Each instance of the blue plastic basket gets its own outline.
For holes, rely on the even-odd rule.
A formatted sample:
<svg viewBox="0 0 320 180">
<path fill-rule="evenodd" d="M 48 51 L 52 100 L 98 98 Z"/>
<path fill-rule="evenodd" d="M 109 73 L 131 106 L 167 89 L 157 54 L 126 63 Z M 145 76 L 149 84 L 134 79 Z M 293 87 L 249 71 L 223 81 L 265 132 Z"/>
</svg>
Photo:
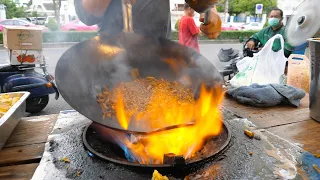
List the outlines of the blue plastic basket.
<svg viewBox="0 0 320 180">
<path fill-rule="evenodd" d="M 305 54 L 306 46 L 307 48 L 307 43 L 305 43 L 301 45 L 296 47 L 294 52 L 292 53 L 295 54 L 299 54 L 304 55 Z"/>
</svg>

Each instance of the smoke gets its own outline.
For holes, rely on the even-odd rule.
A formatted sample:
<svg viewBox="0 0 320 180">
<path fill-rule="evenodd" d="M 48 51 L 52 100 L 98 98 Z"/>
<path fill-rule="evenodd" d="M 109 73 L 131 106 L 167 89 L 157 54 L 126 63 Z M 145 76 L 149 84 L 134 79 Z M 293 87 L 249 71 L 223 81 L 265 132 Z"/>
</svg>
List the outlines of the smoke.
<svg viewBox="0 0 320 180">
<path fill-rule="evenodd" d="M 100 64 L 98 71 L 101 73 L 99 78 L 103 81 L 108 83 L 104 85 L 108 85 L 110 87 L 114 87 L 120 83 L 130 81 L 134 78 L 131 77 L 131 71 L 133 68 L 125 61 L 128 57 L 126 52 L 124 51 L 115 56 L 112 60 L 103 60 Z"/>
</svg>

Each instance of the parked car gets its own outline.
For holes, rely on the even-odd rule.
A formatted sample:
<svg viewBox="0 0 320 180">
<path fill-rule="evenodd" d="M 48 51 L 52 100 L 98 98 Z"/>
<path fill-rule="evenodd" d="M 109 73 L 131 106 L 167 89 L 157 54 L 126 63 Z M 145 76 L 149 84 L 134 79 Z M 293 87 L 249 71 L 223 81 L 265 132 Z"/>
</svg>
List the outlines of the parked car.
<svg viewBox="0 0 320 180">
<path fill-rule="evenodd" d="M 29 18 L 13 18 L 16 19 L 24 21 L 31 22 L 31 19 Z"/>
<path fill-rule="evenodd" d="M 98 26 L 97 25 L 89 26 L 86 25 L 79 20 L 75 20 L 73 21 L 72 21 L 66 24 L 61 26 L 61 30 L 66 31 L 96 31 L 98 30 Z"/>
<path fill-rule="evenodd" d="M 251 23 L 247 23 L 242 26 L 244 30 L 260 30 L 264 27 L 263 26 L 261 23 L 255 22 L 249 22 Z"/>
<path fill-rule="evenodd" d="M 34 17 L 32 23 L 33 23 L 37 25 L 45 25 L 46 17 Z"/>
<path fill-rule="evenodd" d="M 223 25 L 222 26 L 222 30 L 228 30 L 226 31 L 231 30 L 241 30 L 244 28 L 240 27 L 234 26 L 230 24 L 225 24 Z"/>
<path fill-rule="evenodd" d="M 44 31 L 48 31 L 48 28 L 47 28 L 43 26 L 36 25 L 30 22 L 18 19 L 6 19 L 8 20 L 4 20 L 0 21 L 0 31 L 2 31 L 4 25 L 5 26 L 18 26 L 33 27 L 39 27 Z"/>
</svg>

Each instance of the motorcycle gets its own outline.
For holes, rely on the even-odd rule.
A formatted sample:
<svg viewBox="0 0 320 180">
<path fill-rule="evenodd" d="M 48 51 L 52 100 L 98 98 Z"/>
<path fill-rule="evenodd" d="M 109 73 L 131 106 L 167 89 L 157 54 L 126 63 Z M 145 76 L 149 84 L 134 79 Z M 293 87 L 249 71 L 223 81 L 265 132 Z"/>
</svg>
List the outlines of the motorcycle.
<svg viewBox="0 0 320 180">
<path fill-rule="evenodd" d="M 221 49 L 218 55 L 220 61 L 223 62 L 229 62 L 229 64 L 225 66 L 223 70 L 220 72 L 223 77 L 228 77 L 228 80 L 231 80 L 232 76 L 233 76 L 238 73 L 238 70 L 236 64 L 240 61 L 245 57 L 253 57 L 255 53 L 257 53 L 259 52 L 259 48 L 255 48 L 251 50 L 252 49 L 247 48 L 247 44 L 249 41 L 249 40 L 244 43 L 243 44 L 243 54 L 241 55 L 238 54 L 240 53 L 236 50 L 231 49 L 233 48 L 227 49 Z"/>
<path fill-rule="evenodd" d="M 49 95 L 55 93 L 55 99 L 57 100 L 59 97 L 59 93 L 57 88 L 54 82 L 53 76 L 48 73 L 45 58 L 43 64 L 37 65 L 24 65 L 22 64 L 17 66 L 8 64 L 0 67 L 0 89 L 1 93 L 13 92 L 22 91 L 26 91 L 30 92 L 30 95 L 26 101 L 26 112 L 32 113 L 36 113 L 42 111 L 47 105 L 49 101 Z M 43 73 L 36 72 L 36 68 L 42 69 Z"/>
</svg>

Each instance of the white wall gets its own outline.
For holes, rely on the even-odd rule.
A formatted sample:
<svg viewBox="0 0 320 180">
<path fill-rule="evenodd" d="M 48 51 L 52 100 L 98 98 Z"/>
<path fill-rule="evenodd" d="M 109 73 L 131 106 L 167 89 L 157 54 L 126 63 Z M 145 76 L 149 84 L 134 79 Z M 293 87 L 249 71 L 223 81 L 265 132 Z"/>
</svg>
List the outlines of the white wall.
<svg viewBox="0 0 320 180">
<path fill-rule="evenodd" d="M 170 8 L 171 10 L 174 9 L 175 5 L 174 7 L 174 4 L 184 4 L 185 2 L 185 0 L 170 0 Z"/>
<path fill-rule="evenodd" d="M 30 0 L 18 0 L 14 1 L 17 2 L 15 3 L 21 6 L 25 5 L 23 4 L 28 4 Z"/>
<path fill-rule="evenodd" d="M 0 20 L 5 20 L 6 18 L 6 13 L 5 6 L 2 4 L 0 4 Z"/>
<path fill-rule="evenodd" d="M 44 1 L 42 0 L 33 0 L 32 3 L 33 4 L 40 4 Z"/>
</svg>

